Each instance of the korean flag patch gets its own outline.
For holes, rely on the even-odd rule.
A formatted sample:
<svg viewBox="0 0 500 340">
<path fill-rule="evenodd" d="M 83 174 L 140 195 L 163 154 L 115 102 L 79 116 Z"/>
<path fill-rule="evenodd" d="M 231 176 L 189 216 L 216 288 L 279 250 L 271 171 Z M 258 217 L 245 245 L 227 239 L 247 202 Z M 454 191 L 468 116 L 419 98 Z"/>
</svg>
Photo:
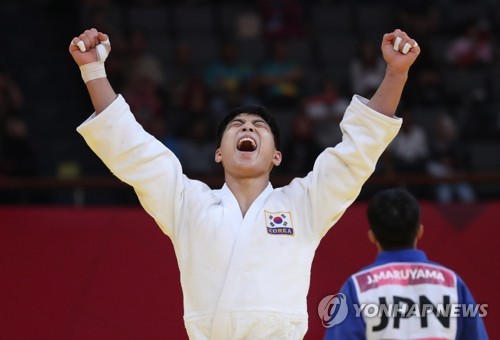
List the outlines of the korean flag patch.
<svg viewBox="0 0 500 340">
<path fill-rule="evenodd" d="M 266 225 L 268 234 L 275 235 L 285 235 L 294 236 L 293 224 L 292 223 L 291 212 L 274 212 L 264 211 L 265 215 Z"/>
</svg>

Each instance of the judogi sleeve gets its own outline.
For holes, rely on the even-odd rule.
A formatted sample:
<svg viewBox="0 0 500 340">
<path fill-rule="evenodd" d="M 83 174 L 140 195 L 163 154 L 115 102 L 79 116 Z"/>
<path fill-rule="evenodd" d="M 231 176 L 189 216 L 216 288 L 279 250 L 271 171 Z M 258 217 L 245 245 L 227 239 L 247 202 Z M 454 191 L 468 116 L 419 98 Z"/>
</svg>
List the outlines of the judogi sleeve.
<svg viewBox="0 0 500 340">
<path fill-rule="evenodd" d="M 156 221 L 165 233 L 171 237 L 174 233 L 176 214 L 180 208 L 184 185 L 181 165 L 175 155 L 159 141 L 145 131 L 135 119 L 123 97 L 119 95 L 105 110 L 98 115 L 94 114 L 78 127 L 77 131 L 81 134 L 89 146 L 112 172 L 121 180 L 133 187 L 143 207 Z"/>
<path fill-rule="evenodd" d="M 482 340 L 487 340 L 488 336 L 482 319 L 479 315 L 479 313 L 475 313 L 475 315 L 471 316 L 464 316 L 460 314 L 457 321 L 457 335 L 456 339 L 459 340 L 473 339 Z M 471 293 L 466 285 L 462 279 L 457 275 L 457 287 L 458 291 L 459 305 L 464 306 L 467 308 L 476 306 L 475 301 Z"/>
<path fill-rule="evenodd" d="M 388 117 L 366 106 L 368 100 L 359 96 L 354 96 L 341 121 L 340 127 L 343 134 L 342 141 L 334 147 L 329 147 L 318 156 L 312 172 L 305 178 L 308 193 L 313 213 L 313 221 L 312 228 L 323 237 L 329 229 L 342 215 L 350 204 L 354 201 L 361 191 L 362 186 L 373 172 L 380 156 L 399 131 L 403 120 L 396 117 Z"/>
<path fill-rule="evenodd" d="M 356 293 L 352 279 L 349 279 L 343 286 L 339 292 L 345 295 L 348 308 L 347 316 L 343 321 L 326 330 L 325 336 L 324 340 L 342 340 L 346 339 L 355 340 L 362 340 L 366 339 L 366 331 L 365 333 L 366 326 L 362 315 L 356 316 L 356 309 L 354 306 L 359 306 L 359 302 Z"/>
</svg>

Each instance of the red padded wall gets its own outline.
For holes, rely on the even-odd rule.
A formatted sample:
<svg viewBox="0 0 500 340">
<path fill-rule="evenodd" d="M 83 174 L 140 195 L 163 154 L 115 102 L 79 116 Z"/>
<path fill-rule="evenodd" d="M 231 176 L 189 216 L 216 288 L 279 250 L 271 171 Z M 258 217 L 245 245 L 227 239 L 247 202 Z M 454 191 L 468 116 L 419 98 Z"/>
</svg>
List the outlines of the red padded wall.
<svg viewBox="0 0 500 340">
<path fill-rule="evenodd" d="M 0 339 L 161 339 L 187 339 L 182 320 L 182 301 L 178 268 L 170 241 L 141 208 L 87 208 L 83 209 L 60 207 L 0 207 Z M 422 203 L 423 222 L 425 226 L 424 237 L 419 246 L 427 252 L 430 259 L 454 269 L 466 282 L 478 302 L 489 304 L 489 316 L 484 319 L 491 339 L 500 338 L 500 326 L 492 317 L 498 313 L 500 271 L 498 269 L 499 256 L 500 224 L 498 220 L 499 202 L 475 205 L 442 207 L 428 203 Z M 320 339 L 325 332 L 317 315 L 317 304 L 324 296 L 336 293 L 346 278 L 352 273 L 373 261 L 376 251 L 366 238 L 365 204 L 357 203 L 351 207 L 325 238 L 317 251 L 312 271 L 311 287 L 309 295 L 309 329 L 306 339 Z"/>
</svg>

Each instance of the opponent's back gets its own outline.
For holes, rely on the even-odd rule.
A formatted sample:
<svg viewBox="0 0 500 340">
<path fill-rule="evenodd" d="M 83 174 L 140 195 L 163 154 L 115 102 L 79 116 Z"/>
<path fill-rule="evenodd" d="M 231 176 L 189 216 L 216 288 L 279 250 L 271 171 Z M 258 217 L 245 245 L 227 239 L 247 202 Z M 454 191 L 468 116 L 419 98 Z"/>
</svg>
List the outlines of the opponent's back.
<svg viewBox="0 0 500 340">
<path fill-rule="evenodd" d="M 450 313 L 446 309 L 459 303 L 456 274 L 444 267 L 432 264 L 420 262 L 393 262 L 369 268 L 352 276 L 352 280 L 359 303 L 358 308 L 362 308 L 361 314 L 366 325 L 366 339 L 373 339 L 455 339 L 457 331 L 457 318 L 450 317 Z"/>
</svg>

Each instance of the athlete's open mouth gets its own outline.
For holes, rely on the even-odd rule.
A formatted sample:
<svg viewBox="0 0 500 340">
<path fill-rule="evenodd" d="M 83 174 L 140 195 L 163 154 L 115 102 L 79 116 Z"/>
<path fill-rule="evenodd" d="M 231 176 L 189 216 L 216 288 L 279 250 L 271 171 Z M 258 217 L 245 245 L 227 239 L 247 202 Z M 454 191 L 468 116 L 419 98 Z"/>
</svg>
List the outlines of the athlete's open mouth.
<svg viewBox="0 0 500 340">
<path fill-rule="evenodd" d="M 251 152 L 256 150 L 257 145 L 255 141 L 255 140 L 249 137 L 244 137 L 238 141 L 237 145 L 237 149 L 240 151 L 247 152 Z"/>
</svg>

